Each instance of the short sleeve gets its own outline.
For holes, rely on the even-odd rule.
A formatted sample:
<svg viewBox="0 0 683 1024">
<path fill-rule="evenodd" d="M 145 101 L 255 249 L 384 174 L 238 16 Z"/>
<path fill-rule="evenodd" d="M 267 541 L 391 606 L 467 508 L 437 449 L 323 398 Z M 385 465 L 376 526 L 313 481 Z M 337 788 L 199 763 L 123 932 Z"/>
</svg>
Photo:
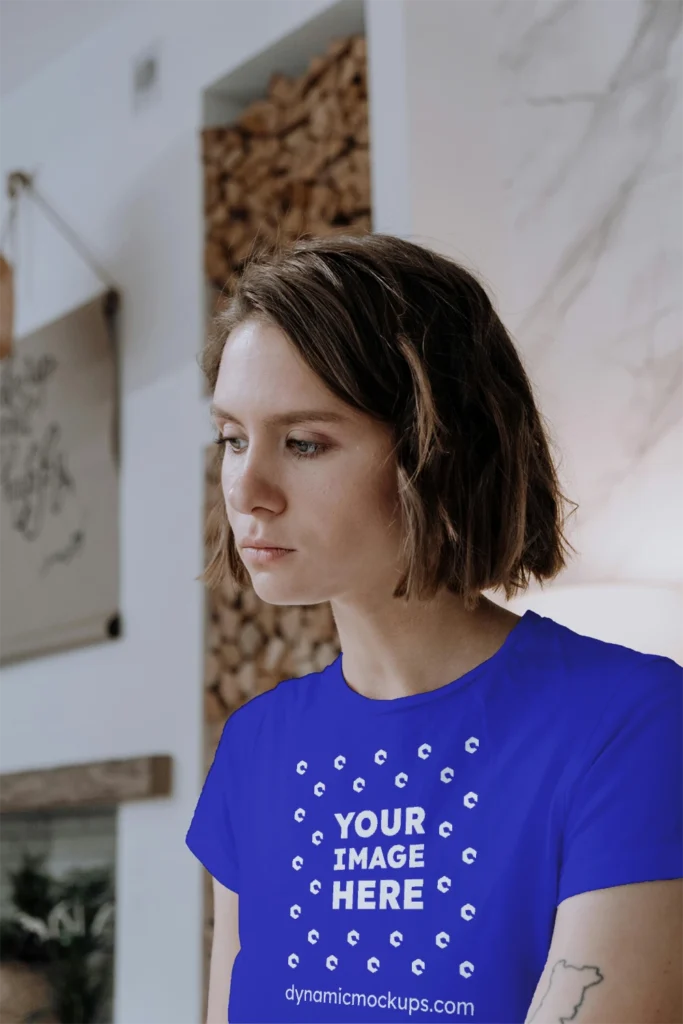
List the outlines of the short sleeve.
<svg viewBox="0 0 683 1024">
<path fill-rule="evenodd" d="M 235 822 L 234 799 L 236 780 L 235 765 L 235 720 L 238 712 L 233 712 L 225 723 L 214 757 L 196 806 L 185 840 L 187 846 L 213 877 L 230 890 L 239 893 L 239 880 L 238 861 L 235 840 Z"/>
<path fill-rule="evenodd" d="M 618 678 L 616 689 L 601 716 L 586 753 L 586 758 L 567 800 L 557 903 L 581 892 L 639 882 L 683 877 L 683 668 L 671 659 L 654 655 L 637 668 L 637 679 Z"/>
</svg>

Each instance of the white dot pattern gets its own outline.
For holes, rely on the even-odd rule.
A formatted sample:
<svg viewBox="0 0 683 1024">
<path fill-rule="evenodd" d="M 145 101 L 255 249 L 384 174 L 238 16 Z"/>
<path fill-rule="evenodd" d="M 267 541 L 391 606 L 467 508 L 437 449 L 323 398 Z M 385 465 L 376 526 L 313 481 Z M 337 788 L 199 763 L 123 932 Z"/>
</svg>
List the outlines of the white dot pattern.
<svg viewBox="0 0 683 1024">
<path fill-rule="evenodd" d="M 338 774 L 334 794 L 328 792 L 323 765 L 316 767 L 315 781 L 306 784 L 310 764 L 304 758 L 295 764 L 295 774 L 303 778 L 295 791 L 297 804 L 292 817 L 300 830 L 299 851 L 292 859 L 292 871 L 300 873 L 300 899 L 289 908 L 292 927 L 287 963 L 292 970 L 305 966 L 311 956 L 333 973 L 363 945 L 363 929 L 354 923 L 340 945 L 338 935 L 327 934 L 318 909 L 377 909 L 368 890 L 376 882 L 351 878 L 343 883 L 337 878 L 328 883 L 307 874 L 306 847 L 311 844 L 329 856 L 330 867 L 348 872 L 354 867 L 406 867 L 405 848 L 397 843 L 388 851 L 377 845 L 368 865 L 366 847 L 359 854 L 352 843 L 395 836 L 403 829 L 408 836 L 427 836 L 425 809 L 410 801 L 413 772 L 410 763 L 397 764 L 392 771 L 391 751 L 379 747 L 365 763 L 348 770 L 351 758 L 341 752 L 329 760 L 330 773 Z M 461 921 L 464 927 L 475 918 L 476 906 L 468 900 L 455 910 L 452 902 L 454 878 L 448 873 L 435 878 L 407 879 L 402 895 L 399 879 L 378 878 L 381 908 L 422 909 L 422 886 L 430 886 L 444 896 L 442 925 L 431 937 L 431 947 L 402 965 L 415 976 L 423 976 L 437 957 L 450 947 L 454 922 Z M 368 930 L 373 948 L 363 949 L 362 962 L 370 975 L 380 975 L 384 966 L 396 969 L 390 958 L 400 956 L 406 944 L 406 928 L 414 928 L 415 916 L 407 915 L 406 924 L 399 928 L 388 926 L 384 940 L 378 944 L 376 929 Z M 376 811 L 358 803 L 358 798 L 375 792 L 375 772 L 389 772 L 401 806 Z M 476 813 L 480 795 L 472 790 L 458 794 L 456 772 L 451 764 L 434 764 L 432 775 L 436 785 L 444 785 L 468 812 Z M 454 844 L 454 822 L 444 818 L 431 824 L 433 838 Z M 468 844 L 453 852 L 450 863 L 467 867 L 476 863 L 477 849 Z M 335 828 L 306 828 L 307 817 L 323 808 L 326 821 L 333 820 Z M 415 750 L 416 763 L 434 761 L 432 745 L 424 741 Z M 410 868 L 428 868 L 421 859 L 424 843 L 411 848 Z M 477 736 L 469 736 L 462 748 L 466 754 L 475 755 L 481 747 Z M 340 794 L 347 799 L 345 811 L 332 810 L 317 801 L 339 800 Z M 476 965 L 465 959 L 457 965 L 461 978 L 472 977 Z M 343 856 L 348 853 L 350 858 L 345 866 Z"/>
</svg>

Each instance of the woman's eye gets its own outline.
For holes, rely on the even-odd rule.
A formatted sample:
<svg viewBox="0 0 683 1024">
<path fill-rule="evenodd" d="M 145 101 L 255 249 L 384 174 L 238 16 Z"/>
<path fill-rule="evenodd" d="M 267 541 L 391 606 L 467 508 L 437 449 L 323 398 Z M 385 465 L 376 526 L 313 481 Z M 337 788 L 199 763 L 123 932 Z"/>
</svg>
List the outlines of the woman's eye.
<svg viewBox="0 0 683 1024">
<path fill-rule="evenodd" d="M 290 439 L 289 443 L 296 446 L 300 445 L 309 448 L 308 452 L 299 450 L 295 447 L 294 452 L 295 456 L 303 458 L 313 458 L 319 454 L 328 447 L 319 443 Z"/>
<path fill-rule="evenodd" d="M 322 454 L 331 447 L 330 445 L 302 440 L 294 439 L 289 439 L 288 444 L 294 446 L 292 450 L 296 458 L 311 459 Z M 214 440 L 217 445 L 227 445 L 229 451 L 236 455 L 241 453 L 245 449 L 237 449 L 233 447 L 233 442 L 239 442 L 241 438 L 220 436 Z M 302 451 L 295 446 L 302 446 L 309 449 L 308 451 Z"/>
</svg>

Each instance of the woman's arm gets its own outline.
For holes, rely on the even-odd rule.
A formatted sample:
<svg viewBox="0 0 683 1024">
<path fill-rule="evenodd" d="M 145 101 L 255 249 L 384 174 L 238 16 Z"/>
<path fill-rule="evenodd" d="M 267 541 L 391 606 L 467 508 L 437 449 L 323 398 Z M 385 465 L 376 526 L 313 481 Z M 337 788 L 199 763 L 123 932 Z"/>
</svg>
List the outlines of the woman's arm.
<svg viewBox="0 0 683 1024">
<path fill-rule="evenodd" d="M 214 913 L 214 923 L 210 970 L 207 1015 L 206 1024 L 226 1024 L 232 968 L 236 956 L 240 948 L 238 924 L 238 912 L 239 898 L 238 894 L 226 888 L 214 878 L 213 883 Z"/>
<path fill-rule="evenodd" d="M 550 1024 L 561 1020 L 599 1024 L 617 1021 L 624 1024 L 676 1024 L 683 1019 L 683 880 L 677 878 L 625 884 L 580 893 L 562 900 L 558 908 L 547 961 L 524 1024 Z"/>
</svg>

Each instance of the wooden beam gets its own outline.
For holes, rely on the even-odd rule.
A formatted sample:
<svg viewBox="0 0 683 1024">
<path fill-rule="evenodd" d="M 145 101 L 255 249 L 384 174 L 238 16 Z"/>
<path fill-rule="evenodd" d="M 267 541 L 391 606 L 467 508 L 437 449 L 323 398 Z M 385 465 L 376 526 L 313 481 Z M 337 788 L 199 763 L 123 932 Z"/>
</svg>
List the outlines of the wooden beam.
<svg viewBox="0 0 683 1024">
<path fill-rule="evenodd" d="M 85 763 L 51 768 L 0 774 L 0 814 L 69 808 L 82 808 L 116 804 L 129 801 L 167 796 L 171 794 L 172 774 L 172 759 L 170 755 L 151 755 L 124 759 Z"/>
</svg>

